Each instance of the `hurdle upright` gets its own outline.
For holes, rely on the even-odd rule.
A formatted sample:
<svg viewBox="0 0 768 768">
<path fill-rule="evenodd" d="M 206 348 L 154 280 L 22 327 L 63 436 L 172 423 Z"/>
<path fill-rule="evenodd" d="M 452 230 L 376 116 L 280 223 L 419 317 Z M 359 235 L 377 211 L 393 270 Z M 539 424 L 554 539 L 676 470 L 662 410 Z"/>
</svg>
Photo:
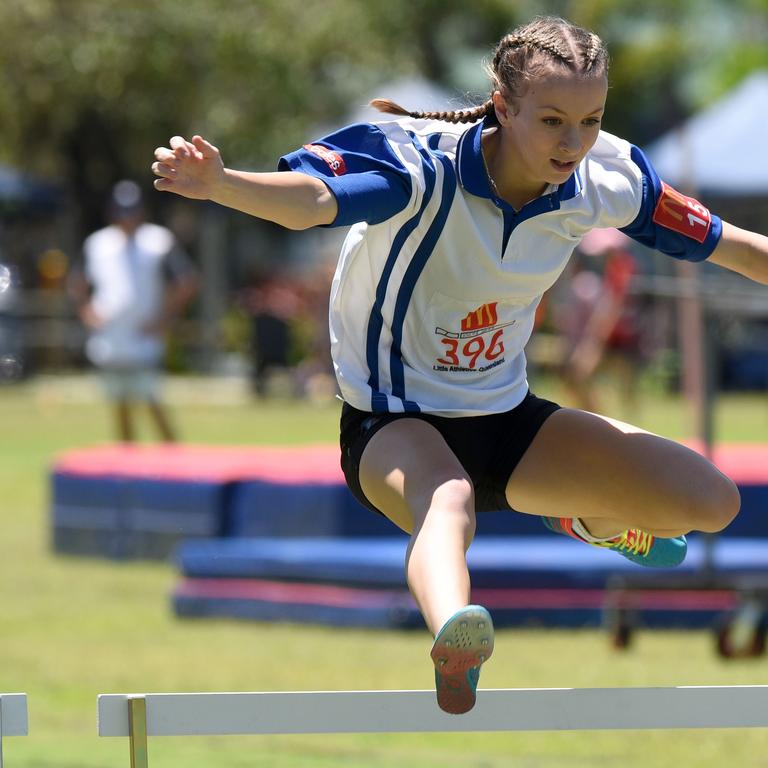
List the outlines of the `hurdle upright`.
<svg viewBox="0 0 768 768">
<path fill-rule="evenodd" d="M 98 736 L 130 736 L 131 768 L 148 768 L 147 736 L 451 732 L 529 731 L 768 727 L 768 685 L 749 686 L 692 686 L 657 688 L 611 688 L 491 689 L 478 691 L 477 705 L 469 713 L 457 716 L 444 713 L 437 707 L 434 690 L 388 691 L 188 693 L 103 694 L 98 697 Z"/>
<path fill-rule="evenodd" d="M 0 768 L 3 768 L 3 737 L 8 736 L 24 736 L 28 734 L 27 696 L 23 693 L 14 693 L 10 694 L 0 693 Z"/>
</svg>

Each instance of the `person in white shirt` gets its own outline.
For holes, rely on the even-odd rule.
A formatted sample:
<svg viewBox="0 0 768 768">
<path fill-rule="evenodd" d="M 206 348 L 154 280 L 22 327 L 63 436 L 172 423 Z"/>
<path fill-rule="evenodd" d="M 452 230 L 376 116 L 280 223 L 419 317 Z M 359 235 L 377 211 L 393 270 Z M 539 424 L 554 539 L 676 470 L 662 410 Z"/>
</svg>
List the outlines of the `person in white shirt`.
<svg viewBox="0 0 768 768">
<path fill-rule="evenodd" d="M 89 330 L 85 355 L 100 372 L 108 398 L 114 405 L 118 438 L 125 443 L 135 440 L 133 403 L 145 402 L 161 439 L 167 442 L 176 441 L 176 435 L 159 393 L 160 373 L 165 351 L 164 335 L 173 319 L 179 315 L 196 293 L 197 281 L 194 270 L 169 229 L 145 221 L 141 190 L 134 181 L 124 180 L 117 183 L 112 190 L 108 211 L 112 223 L 87 237 L 83 246 L 83 269 L 74 282 L 80 317 Z"/>
<path fill-rule="evenodd" d="M 350 126 L 281 158 L 278 173 L 250 173 L 225 168 L 218 149 L 201 136 L 177 137 L 155 151 L 155 188 L 215 202 L 296 229 L 318 226 L 350 226 L 331 289 L 330 322 L 333 360 L 344 403 L 341 420 L 342 465 L 353 493 L 411 535 L 406 564 L 407 582 L 435 639 L 432 650 L 439 707 L 449 712 L 462 713 L 473 707 L 480 666 L 493 651 L 493 626 L 485 607 L 470 604 L 470 583 L 465 554 L 474 536 L 476 512 L 502 508 L 540 516 L 550 529 L 617 552 L 645 566 L 674 566 L 685 557 L 687 531 L 721 531 L 739 511 L 737 486 L 700 455 L 680 445 L 627 424 L 537 398 L 528 389 L 524 351 L 539 300 L 556 279 L 582 237 L 593 228 L 612 227 L 675 258 L 711 261 L 768 284 L 768 238 L 733 227 L 661 181 L 640 149 L 600 129 L 607 93 L 608 54 L 599 36 L 559 18 L 543 17 L 512 31 L 499 42 L 489 68 L 492 95 L 481 107 L 451 112 L 415 112 L 383 99 L 371 103 L 399 119 Z"/>
</svg>

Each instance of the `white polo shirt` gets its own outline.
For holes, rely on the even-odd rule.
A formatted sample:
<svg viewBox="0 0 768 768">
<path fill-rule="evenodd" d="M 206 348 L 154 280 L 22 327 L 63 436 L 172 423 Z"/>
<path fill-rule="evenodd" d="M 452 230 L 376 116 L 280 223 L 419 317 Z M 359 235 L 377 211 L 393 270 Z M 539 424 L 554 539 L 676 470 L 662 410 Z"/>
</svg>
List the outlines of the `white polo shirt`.
<svg viewBox="0 0 768 768">
<path fill-rule="evenodd" d="M 118 226 L 110 225 L 92 234 L 85 240 L 83 248 L 85 278 L 91 287 L 93 308 L 104 324 L 91 333 L 86 344 L 86 355 L 95 365 L 105 368 L 137 368 L 158 366 L 164 351 L 164 340 L 159 334 L 145 331 L 146 326 L 161 316 L 168 282 L 179 278 L 191 269 L 170 230 L 152 223 L 141 223 L 131 238 Z"/>
<path fill-rule="evenodd" d="M 330 327 L 333 360 L 343 399 L 358 409 L 377 412 L 423 411 L 448 416 L 467 416 L 507 411 L 520 403 L 528 391 L 524 348 L 532 332 L 536 308 L 544 292 L 556 281 L 581 238 L 592 228 L 617 227 L 638 241 L 677 258 L 701 261 L 711 253 L 721 236 L 722 222 L 696 201 L 682 195 L 661 182 L 643 153 L 630 143 L 604 132 L 571 177 L 563 185 L 549 187 L 542 196 L 515 210 L 492 192 L 481 152 L 482 121 L 470 126 L 406 118 L 382 123 L 352 125 L 280 159 L 279 169 L 301 171 L 322 179 L 338 200 L 338 215 L 332 226 L 352 225 L 344 244 L 331 290 Z"/>
</svg>

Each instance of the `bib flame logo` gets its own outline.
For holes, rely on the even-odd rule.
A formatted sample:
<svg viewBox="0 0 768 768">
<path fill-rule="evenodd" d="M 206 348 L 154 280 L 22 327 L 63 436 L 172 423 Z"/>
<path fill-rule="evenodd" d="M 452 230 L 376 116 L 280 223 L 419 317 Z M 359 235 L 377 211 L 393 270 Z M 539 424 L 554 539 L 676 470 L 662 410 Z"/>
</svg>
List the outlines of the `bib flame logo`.
<svg viewBox="0 0 768 768">
<path fill-rule="evenodd" d="M 461 332 L 493 327 L 498 323 L 497 308 L 498 302 L 490 302 L 482 305 L 477 309 L 469 313 L 461 322 Z"/>
</svg>

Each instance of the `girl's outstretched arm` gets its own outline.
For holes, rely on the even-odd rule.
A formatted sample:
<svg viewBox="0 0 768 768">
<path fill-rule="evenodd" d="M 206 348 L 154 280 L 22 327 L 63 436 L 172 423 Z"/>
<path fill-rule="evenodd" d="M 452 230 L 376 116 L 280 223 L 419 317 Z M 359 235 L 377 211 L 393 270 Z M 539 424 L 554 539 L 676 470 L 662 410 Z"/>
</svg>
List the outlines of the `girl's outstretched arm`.
<svg viewBox="0 0 768 768">
<path fill-rule="evenodd" d="M 759 283 L 768 284 L 768 237 L 751 231 L 738 228 L 724 221 L 721 239 L 708 261 L 737 272 Z"/>
<path fill-rule="evenodd" d="M 155 150 L 155 159 L 151 169 L 158 178 L 154 182 L 155 189 L 172 192 L 192 199 L 205 199 L 297 230 L 334 222 L 337 214 L 337 203 L 335 197 L 321 180 L 299 172 L 256 173 L 231 170 L 225 167 L 218 149 L 196 134 L 190 142 L 179 135 L 170 139 L 170 147 L 160 147 Z"/>
</svg>

